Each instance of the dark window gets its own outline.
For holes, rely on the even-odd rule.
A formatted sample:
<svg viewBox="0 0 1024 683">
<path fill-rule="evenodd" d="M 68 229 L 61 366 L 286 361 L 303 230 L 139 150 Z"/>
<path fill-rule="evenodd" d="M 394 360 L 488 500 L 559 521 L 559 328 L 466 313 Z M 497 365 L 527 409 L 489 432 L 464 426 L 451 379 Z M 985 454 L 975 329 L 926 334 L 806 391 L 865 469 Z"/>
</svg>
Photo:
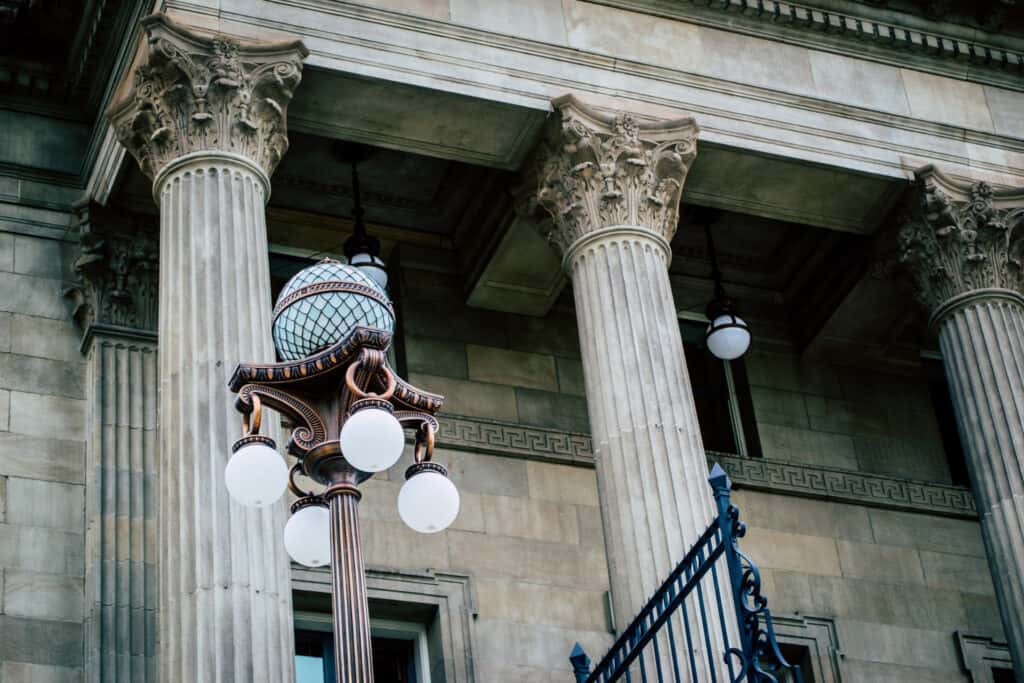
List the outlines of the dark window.
<svg viewBox="0 0 1024 683">
<path fill-rule="evenodd" d="M 815 683 L 810 647 L 791 643 L 780 643 L 779 648 L 783 657 L 790 666 L 800 666 L 800 672 L 803 683 Z M 790 670 L 781 668 L 777 660 L 772 658 L 764 662 L 765 669 L 777 679 L 779 683 L 794 683 L 798 680 Z"/>
<path fill-rule="evenodd" d="M 684 351 L 691 382 L 704 448 L 709 451 L 760 457 L 761 453 L 746 370 L 742 358 L 727 363 L 715 357 L 708 351 L 704 342 L 704 325 L 684 322 L 681 327 L 684 345 Z"/>
<path fill-rule="evenodd" d="M 330 683 L 336 680 L 332 633 L 328 632 L 303 630 L 297 630 L 295 635 L 296 641 L 296 683 Z M 373 636 L 372 642 L 374 665 L 374 679 L 382 683 L 414 683 L 418 680 L 415 665 L 415 648 L 413 640 Z"/>
<path fill-rule="evenodd" d="M 1009 668 L 997 667 L 993 667 L 992 671 L 994 683 L 1014 683 L 1015 679 L 1013 674 L 1013 670 Z"/>
<path fill-rule="evenodd" d="M 969 481 L 966 462 L 958 430 L 952 401 L 942 362 L 930 359 L 923 361 L 929 384 L 929 389 L 950 473 L 951 481 L 954 485 L 969 486 Z"/>
</svg>

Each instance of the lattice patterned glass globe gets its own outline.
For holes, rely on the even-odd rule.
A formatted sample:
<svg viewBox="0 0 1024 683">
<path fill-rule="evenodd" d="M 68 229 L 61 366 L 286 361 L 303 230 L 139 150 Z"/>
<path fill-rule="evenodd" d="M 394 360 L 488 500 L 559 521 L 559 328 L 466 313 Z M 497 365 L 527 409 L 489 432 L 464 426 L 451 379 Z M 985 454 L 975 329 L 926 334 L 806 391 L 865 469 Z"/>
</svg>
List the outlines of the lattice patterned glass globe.
<svg viewBox="0 0 1024 683">
<path fill-rule="evenodd" d="M 330 259 L 326 259 L 301 271 L 290 279 L 281 292 L 274 310 L 273 335 L 278 354 L 283 361 L 297 360 L 310 356 L 331 346 L 341 340 L 355 327 L 359 326 L 379 329 L 393 333 L 395 318 L 387 296 L 373 280 L 359 269 Z"/>
</svg>

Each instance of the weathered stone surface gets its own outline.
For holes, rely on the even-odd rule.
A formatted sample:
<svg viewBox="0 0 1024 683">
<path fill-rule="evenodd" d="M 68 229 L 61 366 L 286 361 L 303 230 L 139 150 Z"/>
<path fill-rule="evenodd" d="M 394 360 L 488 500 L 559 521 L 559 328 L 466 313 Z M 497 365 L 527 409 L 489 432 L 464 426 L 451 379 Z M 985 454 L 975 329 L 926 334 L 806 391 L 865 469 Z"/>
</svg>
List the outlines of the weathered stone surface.
<svg viewBox="0 0 1024 683">
<path fill-rule="evenodd" d="M 758 421 L 758 435 L 764 457 L 776 460 L 854 470 L 858 469 L 858 460 L 853 439 L 850 435 L 812 431 L 805 428 L 792 427 Z M 769 413 L 769 408 L 760 408 L 754 407 L 762 413 Z"/>
<path fill-rule="evenodd" d="M 526 467 L 529 486 L 529 497 L 537 499 L 586 506 L 598 506 L 597 483 L 592 469 L 545 463 L 531 461 L 526 463 Z"/>
<path fill-rule="evenodd" d="M 24 662 L 7 661 L 0 664 L 0 679 L 6 683 L 80 683 L 83 679 L 82 670 L 78 668 L 22 663 Z"/>
<path fill-rule="evenodd" d="M 480 619 L 511 621 L 526 624 L 553 625 L 571 629 L 579 629 L 599 631 L 607 627 L 603 592 L 586 591 L 506 579 L 485 579 L 476 584 L 480 608 Z"/>
<path fill-rule="evenodd" d="M 418 386 L 429 386 L 432 390 L 445 396 L 444 411 L 452 414 L 495 419 L 503 421 L 515 422 L 519 419 L 516 404 L 515 391 L 512 387 L 486 383 L 474 382 L 417 373 L 410 373 L 409 381 Z"/>
<path fill-rule="evenodd" d="M 20 235 L 15 235 L 14 240 L 14 258 L 13 271 L 17 273 L 57 279 L 61 279 L 65 275 L 64 258 L 64 245 L 60 242 L 56 241 Z"/>
<path fill-rule="evenodd" d="M 486 532 L 495 535 L 518 537 L 556 543 L 579 544 L 578 518 L 574 506 L 548 501 L 517 497 L 484 495 L 482 501 Z"/>
<path fill-rule="evenodd" d="M 586 402 L 582 398 L 544 391 L 516 388 L 515 392 L 518 416 L 521 423 L 577 433 L 585 433 L 590 432 Z"/>
<path fill-rule="evenodd" d="M 986 559 L 955 554 L 923 551 L 920 554 L 926 583 L 931 586 L 944 589 L 954 589 L 968 593 L 993 594 L 994 588 Z"/>
<path fill-rule="evenodd" d="M 871 543 L 875 540 L 867 508 L 839 503 L 825 502 L 767 493 L 740 490 L 733 493 L 733 501 L 741 510 L 744 518 L 762 528 L 807 535 Z"/>
<path fill-rule="evenodd" d="M 858 578 L 866 578 L 879 581 L 886 581 L 918 583 L 925 583 L 921 559 L 917 551 L 905 548 L 837 540 L 837 546 L 843 575 Z"/>
<path fill-rule="evenodd" d="M 0 432 L 7 431 L 10 425 L 10 391 L 6 390 L 0 390 Z M 0 439 L 1 439 L 8 435 L 0 435 Z"/>
<path fill-rule="evenodd" d="M 959 664 L 955 650 L 950 644 L 951 635 L 947 632 L 862 622 L 843 619 L 835 622 L 846 658 L 872 662 L 915 666 L 946 671 L 948 677 L 950 672 L 959 672 Z"/>
<path fill-rule="evenodd" d="M 7 524 L 0 524 L 0 566 L 22 570 L 38 572 L 60 572 L 70 576 L 82 576 L 84 571 L 84 536 L 82 532 L 75 533 L 34 526 L 18 526 Z"/>
<path fill-rule="evenodd" d="M 757 422 L 806 429 L 810 426 L 803 394 L 795 392 L 783 391 L 751 386 L 751 394 Z"/>
<path fill-rule="evenodd" d="M 818 431 L 848 434 L 883 434 L 889 432 L 890 426 L 885 413 L 877 405 L 851 402 L 806 395 L 805 404 L 811 428 Z"/>
<path fill-rule="evenodd" d="M 754 527 L 750 527 L 743 546 L 744 550 L 760 567 L 785 570 L 813 574 L 840 576 L 842 572 L 835 539 L 782 532 Z"/>
<path fill-rule="evenodd" d="M 585 395 L 585 389 L 582 365 L 579 361 L 567 358 L 556 358 L 557 371 L 558 375 L 558 390 L 562 393 L 581 397 Z"/>
<path fill-rule="evenodd" d="M 10 432 L 23 435 L 80 440 L 85 439 L 85 418 L 88 404 L 84 400 L 13 391 L 10 397 Z"/>
<path fill-rule="evenodd" d="M 8 523 L 81 533 L 85 530 L 84 501 L 84 486 L 78 485 L 9 477 L 7 481 L 8 510 L 7 519 Z"/>
<path fill-rule="evenodd" d="M 6 570 L 4 574 L 3 591 L 3 599 L 4 613 L 10 616 L 81 623 L 84 617 L 83 579 L 56 574 L 49 574 Z"/>
<path fill-rule="evenodd" d="M 434 460 L 445 465 L 449 470 L 450 477 L 457 482 L 460 490 L 492 495 L 526 497 L 531 493 L 527 472 L 528 461 L 462 452 L 438 448 L 435 452 Z"/>
<path fill-rule="evenodd" d="M 3 332 L 4 322 L 0 319 L 0 352 L 9 351 L 15 354 L 45 358 L 61 361 L 81 363 L 80 334 L 69 320 L 58 320 L 15 314 L 11 314 L 7 317 L 9 347 L 5 348 L 3 342 Z"/>
<path fill-rule="evenodd" d="M 0 290 L 6 293 L 0 300 L 0 312 L 11 312 L 62 320 L 66 319 L 67 307 L 63 300 L 63 288 L 60 280 L 5 272 L 0 272 Z"/>
<path fill-rule="evenodd" d="M 6 476 L 55 481 L 80 484 L 84 482 L 84 445 L 79 441 L 73 441 L 32 437 L 9 433 L 0 433 L 0 476 Z M 6 404 L 7 392 L 0 392 L 0 426 L 6 427 Z"/>
<path fill-rule="evenodd" d="M 949 553 L 984 557 L 985 553 L 980 527 L 977 522 L 929 516 L 920 514 L 881 510 L 870 510 L 871 527 L 876 541 L 881 544 L 903 546 Z"/>
<path fill-rule="evenodd" d="M 80 362 L 67 362 L 10 353 L 0 355 L 0 386 L 16 391 L 37 393 L 79 399 L 85 399 L 85 365 Z"/>
<path fill-rule="evenodd" d="M 30 664 L 53 665 L 68 667 L 77 667 L 82 665 L 82 627 L 80 623 L 31 619 L 7 615 L 0 615 L 0 631 L 5 635 L 0 640 L 0 660 L 8 660 Z"/>
<path fill-rule="evenodd" d="M 13 315 L 9 313 L 0 313 L 0 353 L 5 353 L 11 351 L 12 329 L 12 321 Z"/>
<path fill-rule="evenodd" d="M 0 271 L 14 271 L 14 244 L 15 236 L 8 233 L 0 233 Z"/>
<path fill-rule="evenodd" d="M 461 379 L 468 378 L 466 348 L 463 343 L 456 341 L 419 336 L 407 335 L 405 342 L 406 359 L 408 370 L 415 373 L 426 373 Z"/>
<path fill-rule="evenodd" d="M 558 391 L 558 381 L 554 358 L 547 355 L 528 353 L 471 344 L 466 347 L 469 378 L 475 381 L 495 383 L 551 391 Z"/>
</svg>

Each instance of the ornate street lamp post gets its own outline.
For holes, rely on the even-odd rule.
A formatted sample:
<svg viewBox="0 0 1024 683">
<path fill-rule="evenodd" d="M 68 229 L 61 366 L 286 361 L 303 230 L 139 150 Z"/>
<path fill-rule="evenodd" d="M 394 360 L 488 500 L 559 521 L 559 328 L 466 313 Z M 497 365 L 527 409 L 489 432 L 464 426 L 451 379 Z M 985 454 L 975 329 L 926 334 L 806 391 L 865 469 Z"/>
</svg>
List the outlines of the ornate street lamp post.
<svg viewBox="0 0 1024 683">
<path fill-rule="evenodd" d="M 386 361 L 395 321 L 391 302 L 375 282 L 358 268 L 326 259 L 294 276 L 282 291 L 274 310 L 273 338 L 281 363 L 238 365 L 229 384 L 237 395 L 236 406 L 242 414 L 243 433 L 225 470 L 226 485 L 236 502 L 257 507 L 277 502 L 287 486 L 298 496 L 283 534 L 285 547 L 294 560 L 308 566 L 331 565 L 335 660 L 338 682 L 372 683 L 373 675 L 368 607 L 357 512 L 361 482 L 397 463 L 404 448 L 406 428 L 415 432 L 414 463 L 409 467 L 398 500 L 400 518 L 413 529 L 426 533 L 440 532 L 453 522 L 459 510 L 459 496 L 444 467 L 431 461 L 438 423 L 434 416 L 444 398 L 415 388 L 396 376 Z M 272 439 L 260 433 L 264 405 L 281 413 L 292 430 L 287 450 L 299 460 L 289 472 Z M 305 492 L 294 479 L 299 472 L 326 488 L 322 493 Z"/>
</svg>

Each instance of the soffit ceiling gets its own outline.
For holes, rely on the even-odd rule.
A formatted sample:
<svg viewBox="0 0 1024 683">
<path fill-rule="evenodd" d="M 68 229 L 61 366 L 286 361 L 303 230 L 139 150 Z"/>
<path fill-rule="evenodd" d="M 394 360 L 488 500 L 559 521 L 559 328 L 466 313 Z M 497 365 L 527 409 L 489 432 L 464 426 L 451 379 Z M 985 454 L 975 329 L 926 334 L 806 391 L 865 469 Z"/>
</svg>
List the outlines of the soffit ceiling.
<svg viewBox="0 0 1024 683">
<path fill-rule="evenodd" d="M 53 114 L 79 121 L 92 123 L 105 90 L 106 82 L 129 19 L 136 7 L 137 2 L 89 2 L 85 0 L 8 0 L 0 4 L 0 92 L 6 106 Z"/>
</svg>

